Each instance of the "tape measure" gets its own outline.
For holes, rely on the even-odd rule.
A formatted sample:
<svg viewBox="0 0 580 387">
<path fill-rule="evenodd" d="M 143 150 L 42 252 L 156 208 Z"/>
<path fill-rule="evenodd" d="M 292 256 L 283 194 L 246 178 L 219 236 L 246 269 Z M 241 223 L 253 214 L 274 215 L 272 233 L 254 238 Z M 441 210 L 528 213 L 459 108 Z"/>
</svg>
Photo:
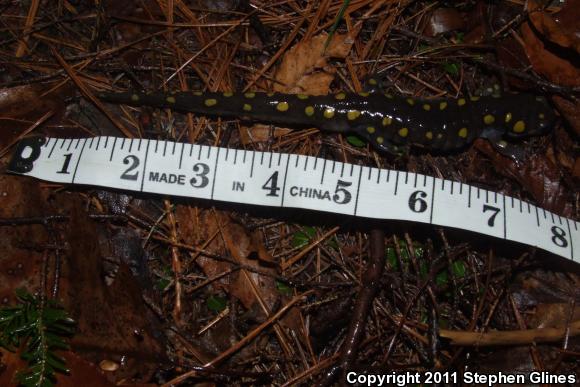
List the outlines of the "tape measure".
<svg viewBox="0 0 580 387">
<path fill-rule="evenodd" d="M 574 261 L 580 262 L 580 232 L 578 222 L 555 214 L 516 198 L 461 183 L 415 173 L 381 169 L 350 164 L 302 155 L 241 150 L 166 141 L 109 137 L 97 137 L 81 139 L 65 139 L 34 137 L 20 141 L 8 169 L 12 172 L 53 182 L 97 186 L 126 190 L 264 206 L 307 209 L 367 218 L 405 220 L 463 229 L 540 248 Z"/>
</svg>

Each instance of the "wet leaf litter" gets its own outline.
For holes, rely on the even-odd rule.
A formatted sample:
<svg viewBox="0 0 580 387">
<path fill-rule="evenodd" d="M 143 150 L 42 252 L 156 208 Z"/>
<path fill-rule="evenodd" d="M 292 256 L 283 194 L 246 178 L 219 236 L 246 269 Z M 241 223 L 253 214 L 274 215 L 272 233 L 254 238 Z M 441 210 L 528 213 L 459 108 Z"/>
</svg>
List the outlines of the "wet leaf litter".
<svg viewBox="0 0 580 387">
<path fill-rule="evenodd" d="M 63 8 L 10 9 L 2 18 L 17 33 L 4 37 L 6 68 L 2 75 L 2 154 L 6 163 L 12 144 L 27 133 L 60 137 L 106 135 L 174 140 L 235 148 L 310 155 L 367 166 L 395 168 L 460 181 L 521 198 L 562 215 L 578 219 L 578 156 L 576 104 L 578 93 L 576 28 L 572 16 L 579 7 L 571 0 L 558 7 L 544 4 L 474 1 L 448 8 L 422 1 L 407 4 L 352 2 L 341 13 L 342 1 L 270 6 L 253 2 L 237 7 L 234 2 L 162 3 L 146 1 L 133 7 L 111 3 L 98 8 L 66 2 Z M 488 372 L 530 371 L 577 372 L 577 277 L 574 271 L 537 251 L 450 230 L 441 230 L 404 222 L 381 224 L 384 237 L 372 232 L 378 226 L 325 215 L 240 208 L 168 198 L 135 197 L 127 193 L 63 187 L 2 174 L 3 212 L 2 303 L 15 304 L 14 288 L 22 286 L 60 300 L 80 326 L 71 343 L 73 353 L 110 381 L 159 385 L 198 382 L 267 384 L 330 383 L 333 369 L 354 367 L 409 370 L 478 369 Z M 374 152 L 364 140 L 322 133 L 316 128 L 289 128 L 186 114 L 164 109 L 98 104 L 89 96 L 103 90 L 214 91 L 269 91 L 323 95 L 344 91 L 365 92 L 370 77 L 379 79 L 384 92 L 413 97 L 455 97 L 478 95 L 497 82 L 506 91 L 525 91 L 548 96 L 561 118 L 550 134 L 522 142 L 517 153 L 506 156 L 481 139 L 463 152 L 440 155 L 413 150 L 388 157 Z M 370 285 L 369 262 L 382 262 L 385 271 Z M 71 375 L 84 372 L 78 362 L 70 360 Z M 329 40 L 327 33 L 340 15 L 337 30 Z M 358 354 L 353 359 L 343 356 L 348 347 Z M 362 336 L 354 338 L 351 328 L 361 327 Z M 2 362 L 18 355 L 3 352 Z M 376 294 L 361 297 L 366 286 Z M 12 380 L 5 370 L 0 377 Z"/>
</svg>

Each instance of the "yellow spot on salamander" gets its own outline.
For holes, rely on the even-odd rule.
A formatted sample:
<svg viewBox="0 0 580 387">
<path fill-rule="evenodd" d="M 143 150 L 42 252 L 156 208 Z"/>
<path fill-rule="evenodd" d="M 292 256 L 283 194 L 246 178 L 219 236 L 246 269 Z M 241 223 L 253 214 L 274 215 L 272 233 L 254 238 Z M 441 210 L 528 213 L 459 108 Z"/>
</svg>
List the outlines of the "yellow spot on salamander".
<svg viewBox="0 0 580 387">
<path fill-rule="evenodd" d="M 427 131 L 425 134 L 425 136 L 428 140 L 432 140 L 433 137 L 433 133 L 431 131 Z"/>
<path fill-rule="evenodd" d="M 372 85 L 377 85 L 377 80 L 373 78 L 370 78 L 368 81 L 369 84 Z"/>
<path fill-rule="evenodd" d="M 447 106 L 449 104 L 445 101 L 441 101 L 443 102 L 440 102 L 439 107 L 440 110 L 444 110 Z"/>
<path fill-rule="evenodd" d="M 384 138 L 380 136 L 376 138 L 376 142 L 379 144 L 383 144 L 384 140 Z"/>
<path fill-rule="evenodd" d="M 392 118 L 389 116 L 387 116 L 383 118 L 382 123 L 383 126 L 387 126 L 391 125 L 392 121 Z"/>
<path fill-rule="evenodd" d="M 166 99 L 167 102 L 171 104 L 174 104 L 176 101 L 174 97 L 172 96 L 168 96 Z"/>
<path fill-rule="evenodd" d="M 493 115 L 489 114 L 488 114 L 483 117 L 483 121 L 486 125 L 490 125 L 494 123 L 495 121 L 495 117 Z"/>
<path fill-rule="evenodd" d="M 425 104 L 424 103 L 423 108 L 425 111 L 430 111 L 431 109 L 431 105 L 427 104 Z"/>
<path fill-rule="evenodd" d="M 358 94 L 363 97 L 368 97 L 369 95 L 369 93 L 367 92 L 359 92 Z"/>
<path fill-rule="evenodd" d="M 225 97 L 229 97 L 233 96 L 233 92 L 224 92 L 223 95 Z"/>
<path fill-rule="evenodd" d="M 408 128 L 404 127 L 400 129 L 399 130 L 398 132 L 399 136 L 403 137 L 407 137 L 409 133 L 409 132 Z"/>
<path fill-rule="evenodd" d="M 217 104 L 217 100 L 212 98 L 213 99 L 206 99 L 204 102 L 205 105 L 209 107 L 213 106 Z"/>
<path fill-rule="evenodd" d="M 301 100 L 305 100 L 309 98 L 309 96 L 305 94 L 297 94 L 297 98 Z"/>
<path fill-rule="evenodd" d="M 249 98 L 250 98 L 250 99 L 255 97 L 255 93 L 253 92 L 246 92 L 245 94 L 244 92 L 244 97 Z"/>
<path fill-rule="evenodd" d="M 315 114 L 314 113 L 315 111 L 313 106 L 307 106 L 305 109 L 305 113 L 307 116 L 311 116 Z"/>
<path fill-rule="evenodd" d="M 411 98 L 407 98 L 406 101 L 409 105 L 413 106 L 415 104 L 415 100 Z"/>
<path fill-rule="evenodd" d="M 513 131 L 516 133 L 520 133 L 524 132 L 526 127 L 524 121 L 519 120 L 519 121 L 516 122 L 513 127 Z"/>
<path fill-rule="evenodd" d="M 270 97 L 274 96 L 275 93 L 273 92 L 269 92 L 266 94 L 269 98 Z"/>
<path fill-rule="evenodd" d="M 195 91 L 194 90 L 193 95 L 198 96 L 200 96 L 204 94 L 200 91 Z"/>
<path fill-rule="evenodd" d="M 505 118 L 505 122 L 508 123 L 512 120 L 512 114 L 513 113 L 510 112 L 506 113 Z"/>
<path fill-rule="evenodd" d="M 467 138 L 468 132 L 468 130 L 465 126 L 458 131 L 458 136 L 462 138 Z"/>
<path fill-rule="evenodd" d="M 249 111 L 248 112 L 252 110 L 252 106 L 249 104 L 244 104 L 243 106 L 243 110 L 245 111 Z"/>
<path fill-rule="evenodd" d="M 540 117 L 538 118 L 542 120 L 545 119 L 545 114 L 543 113 L 539 113 L 538 117 Z"/>
<path fill-rule="evenodd" d="M 356 110 L 350 110 L 347 112 L 347 116 L 348 120 L 353 120 L 357 119 L 360 115 L 361 114 L 360 111 Z"/>
<path fill-rule="evenodd" d="M 346 98 L 346 94 L 341 92 L 342 93 L 339 93 L 335 95 L 335 99 L 340 100 L 344 100 Z"/>
<path fill-rule="evenodd" d="M 368 128 L 366 129 L 369 134 L 371 134 L 375 133 L 375 129 L 376 131 L 375 127 L 372 126 L 368 126 L 370 127 L 366 127 Z"/>
<path fill-rule="evenodd" d="M 138 102 L 140 98 L 139 97 L 137 94 L 133 94 L 131 97 L 131 100 L 134 102 Z"/>
<path fill-rule="evenodd" d="M 481 98 L 478 96 L 471 96 L 470 99 L 472 102 L 475 102 L 479 100 Z"/>
<path fill-rule="evenodd" d="M 458 106 L 462 106 L 466 104 L 466 100 L 463 98 L 459 98 L 457 102 Z"/>
<path fill-rule="evenodd" d="M 330 119 L 335 116 L 335 109 L 331 107 L 329 107 L 324 110 L 323 115 L 325 118 Z"/>
<path fill-rule="evenodd" d="M 279 102 L 276 107 L 278 111 L 284 112 L 288 110 L 289 109 L 289 105 L 288 102 Z"/>
<path fill-rule="evenodd" d="M 386 93 L 384 94 L 386 98 L 391 99 L 393 99 L 393 95 L 389 94 L 390 93 Z"/>
</svg>

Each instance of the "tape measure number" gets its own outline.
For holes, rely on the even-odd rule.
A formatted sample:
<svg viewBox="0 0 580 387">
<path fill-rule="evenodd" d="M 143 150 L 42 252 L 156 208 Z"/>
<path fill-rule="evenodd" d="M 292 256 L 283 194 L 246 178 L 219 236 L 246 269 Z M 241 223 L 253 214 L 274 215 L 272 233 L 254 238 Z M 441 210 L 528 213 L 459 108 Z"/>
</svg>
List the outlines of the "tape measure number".
<svg viewBox="0 0 580 387">
<path fill-rule="evenodd" d="M 85 139 L 30 138 L 21 141 L 9 166 L 9 171 L 53 182 L 79 184 L 263 206 L 298 208 L 369 218 L 406 220 L 458 228 L 538 247 L 577 262 L 580 260 L 580 232 L 578 222 L 560 216 L 518 199 L 464 184 L 414 173 L 373 168 L 300 155 L 240 150 L 165 141 L 108 137 L 96 137 Z"/>
</svg>

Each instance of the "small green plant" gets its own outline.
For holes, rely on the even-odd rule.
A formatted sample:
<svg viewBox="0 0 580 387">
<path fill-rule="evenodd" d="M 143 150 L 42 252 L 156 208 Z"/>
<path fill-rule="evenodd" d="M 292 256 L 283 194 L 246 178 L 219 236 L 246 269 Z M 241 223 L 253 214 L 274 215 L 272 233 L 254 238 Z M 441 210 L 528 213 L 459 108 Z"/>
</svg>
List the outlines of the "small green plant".
<svg viewBox="0 0 580 387">
<path fill-rule="evenodd" d="M 343 0 L 343 4 L 339 10 L 331 28 L 324 46 L 324 52 L 327 49 L 333 36 L 337 30 L 340 23 L 343 20 L 344 16 L 349 4 L 350 4 L 350 0 Z"/>
<path fill-rule="evenodd" d="M 291 287 L 287 284 L 283 282 L 276 280 L 275 282 L 277 290 L 283 295 L 287 296 L 291 296 L 293 292 Z"/>
<path fill-rule="evenodd" d="M 366 146 L 366 144 L 363 140 L 358 137 L 354 135 L 349 135 L 351 136 L 347 136 L 347 139 L 348 143 L 355 147 L 360 148 Z"/>
<path fill-rule="evenodd" d="M 444 65 L 443 66 L 444 70 L 451 75 L 457 76 L 458 74 L 459 76 L 460 69 L 458 63 L 446 62 L 442 64 Z"/>
<path fill-rule="evenodd" d="M 22 358 L 27 361 L 28 369 L 18 372 L 17 377 L 19 384 L 26 387 L 46 387 L 53 386 L 56 372 L 65 373 L 69 372 L 63 359 L 54 353 L 57 349 L 69 349 L 67 340 L 74 332 L 75 323 L 61 306 L 53 300 L 44 300 L 31 294 L 23 289 L 17 289 L 16 294 L 19 301 L 18 305 L 0 309 L 0 346 L 10 351 L 15 352 L 20 349 Z"/>
<path fill-rule="evenodd" d="M 294 233 L 292 239 L 292 246 L 295 248 L 300 248 L 305 246 L 309 244 L 316 236 L 316 228 L 309 226 L 305 226 L 300 230 Z"/>
<path fill-rule="evenodd" d="M 223 297 L 215 295 L 211 295 L 206 299 L 207 306 L 210 310 L 216 312 L 220 312 L 222 311 L 226 308 L 227 304 L 227 300 Z"/>
</svg>

